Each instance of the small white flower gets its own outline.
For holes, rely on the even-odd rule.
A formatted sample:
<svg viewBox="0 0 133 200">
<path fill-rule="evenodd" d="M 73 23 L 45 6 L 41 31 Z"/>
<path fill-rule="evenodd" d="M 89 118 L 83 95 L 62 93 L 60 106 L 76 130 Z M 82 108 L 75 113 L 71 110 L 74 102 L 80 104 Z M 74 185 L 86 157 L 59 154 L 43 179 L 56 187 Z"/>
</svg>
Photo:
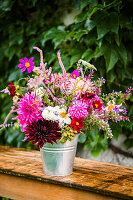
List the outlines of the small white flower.
<svg viewBox="0 0 133 200">
<path fill-rule="evenodd" d="M 43 97 L 45 92 L 44 88 L 42 87 L 39 88 L 34 91 L 34 92 L 36 96 Z"/>
<path fill-rule="evenodd" d="M 42 113 L 43 118 L 47 120 L 50 120 L 58 122 L 61 127 L 65 125 L 63 124 L 68 124 L 68 126 L 71 122 L 71 119 L 70 119 L 68 114 L 66 112 L 66 107 L 62 107 L 62 108 L 58 106 L 53 107 L 49 106 L 47 107 L 45 107 Z"/>
<path fill-rule="evenodd" d="M 122 106 L 122 104 L 118 105 L 115 104 L 114 100 L 110 101 L 106 104 L 109 106 L 105 107 L 105 110 L 111 112 L 111 111 L 116 112 L 114 111 L 115 107 L 118 107 L 119 109 L 119 113 L 120 112 L 123 110 L 119 108 Z"/>
<path fill-rule="evenodd" d="M 16 94 L 13 98 L 13 104 L 15 105 L 18 101 L 19 99 L 17 95 Z"/>
</svg>

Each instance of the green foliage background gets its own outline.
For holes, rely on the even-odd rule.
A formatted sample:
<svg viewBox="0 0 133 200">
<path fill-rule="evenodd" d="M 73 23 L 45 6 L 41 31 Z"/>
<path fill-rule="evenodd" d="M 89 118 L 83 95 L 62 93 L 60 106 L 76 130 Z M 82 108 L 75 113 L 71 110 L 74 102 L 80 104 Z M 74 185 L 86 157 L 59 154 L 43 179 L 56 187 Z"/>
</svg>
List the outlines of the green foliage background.
<svg viewBox="0 0 133 200">
<path fill-rule="evenodd" d="M 120 90 L 125 91 L 130 85 L 133 86 L 132 79 L 133 81 L 133 22 L 133 1 L 131 0 L 76 0 L 62 0 L 64 1 L 54 0 L 0 0 L 0 83 L 0 91 L 7 86 L 9 81 L 14 81 L 25 76 L 17 66 L 20 58 L 35 56 L 36 65 L 39 65 L 39 54 L 35 51 L 33 51 L 33 46 L 37 46 L 43 50 L 45 62 L 46 60 L 49 65 L 53 66 L 53 71 L 59 72 L 60 68 L 57 59 L 57 52 L 60 48 L 63 62 L 67 71 L 72 71 L 76 65 L 75 64 L 80 58 L 92 63 L 99 70 L 95 75 L 95 77 L 102 76 L 106 79 L 105 92 L 119 91 Z M 91 131 L 89 128 L 85 135 L 80 135 L 80 142 L 85 144 L 85 148 L 89 148 L 94 156 L 97 156 L 100 151 L 106 149 L 109 143 L 103 133 L 98 134 L 97 127 L 91 127 Z M 133 146 L 133 136 L 132 132 L 133 126 L 133 98 L 131 95 L 127 104 L 127 109 L 132 122 L 120 123 L 112 126 L 113 130 L 114 138 L 117 139 L 118 135 L 122 133 L 126 135 L 125 145 L 127 149 Z M 19 129 L 7 128 L 5 130 L 1 130 L 0 139 L 0 144 L 20 147 L 35 148 L 29 144 L 25 144 L 22 140 L 24 136 Z M 10 109 L 11 103 L 11 99 L 8 95 L 0 93 L 0 98 L 0 122 L 3 122 Z M 72 24 L 65 26 L 63 22 L 64 16 L 68 13 L 74 12 L 72 10 L 76 10 L 77 14 Z"/>
</svg>

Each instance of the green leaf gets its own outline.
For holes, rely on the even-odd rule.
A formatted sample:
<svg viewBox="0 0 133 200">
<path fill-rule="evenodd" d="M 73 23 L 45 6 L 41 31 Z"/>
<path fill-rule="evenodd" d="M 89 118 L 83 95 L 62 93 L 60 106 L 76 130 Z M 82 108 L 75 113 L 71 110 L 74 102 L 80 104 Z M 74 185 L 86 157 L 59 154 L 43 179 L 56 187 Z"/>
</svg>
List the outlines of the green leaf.
<svg viewBox="0 0 133 200">
<path fill-rule="evenodd" d="M 103 53 L 99 47 L 97 47 L 94 53 L 94 58 L 98 58 L 102 56 L 103 54 Z"/>
<path fill-rule="evenodd" d="M 75 23 L 83 22 L 83 21 L 87 19 L 88 13 L 86 12 L 82 12 L 76 16 L 75 19 Z"/>
<path fill-rule="evenodd" d="M 12 72 L 8 78 L 8 82 L 14 81 L 19 79 L 22 78 L 23 74 L 20 69 L 16 69 L 18 70 Z"/>
<path fill-rule="evenodd" d="M 113 69 L 118 60 L 118 56 L 117 52 L 114 47 L 112 44 L 112 46 L 106 43 L 102 46 L 102 50 L 106 63 L 107 72 L 108 72 Z"/>
<path fill-rule="evenodd" d="M 89 48 L 83 53 L 81 58 L 88 62 L 92 59 L 94 52 Z"/>
<path fill-rule="evenodd" d="M 95 159 L 98 155 L 99 155 L 102 149 L 100 145 L 97 145 L 91 152 L 91 153 Z"/>
<path fill-rule="evenodd" d="M 5 11 L 6 12 L 11 10 L 14 2 L 16 1 L 14 0 L 9 1 L 11 0 L 1 0 L 0 3 L 0 10 Z"/>
<path fill-rule="evenodd" d="M 53 41 L 55 44 L 56 42 L 62 40 L 60 39 L 65 38 L 66 34 L 67 33 L 63 30 L 64 26 L 63 27 L 59 26 L 61 27 L 54 27 L 45 32 L 43 36 L 42 44 L 44 45 L 46 41 L 50 40 L 54 40 Z"/>
<path fill-rule="evenodd" d="M 117 51 L 116 53 L 115 49 L 111 48 L 113 49 L 110 49 L 110 54 L 107 55 L 106 63 L 107 71 L 108 73 L 112 68 L 113 70 L 113 68 L 117 62 L 118 60 Z"/>
<path fill-rule="evenodd" d="M 95 23 L 97 27 L 98 40 L 104 37 L 107 33 L 111 31 L 112 32 L 118 34 L 118 30 L 119 26 L 118 21 L 118 14 L 114 12 L 110 13 L 104 12 L 99 12 L 95 18 L 93 19 L 95 19 Z"/>
<path fill-rule="evenodd" d="M 132 146 L 133 148 L 133 138 L 129 138 L 125 140 L 124 143 L 126 147 L 127 150 L 131 148 Z"/>
<path fill-rule="evenodd" d="M 127 51 L 124 45 L 121 43 L 119 47 L 118 49 L 117 47 L 117 51 L 119 55 L 119 57 L 121 61 L 124 65 L 125 67 L 127 64 Z"/>
<path fill-rule="evenodd" d="M 86 141 L 87 135 L 85 134 L 80 134 L 78 138 L 78 142 L 83 143 Z"/>
<path fill-rule="evenodd" d="M 89 20 L 88 24 L 87 22 L 88 31 L 91 31 L 95 26 L 95 22 L 91 20 Z"/>
<path fill-rule="evenodd" d="M 74 40 L 75 38 L 78 42 L 82 36 L 87 34 L 89 32 L 86 30 L 79 30 L 74 36 Z"/>
<path fill-rule="evenodd" d="M 111 14 L 110 12 L 109 19 L 109 27 L 110 31 L 114 32 L 114 33 L 118 34 L 119 25 L 118 20 L 118 14 L 116 12 L 112 12 Z"/>
<path fill-rule="evenodd" d="M 98 0 L 82 0 L 80 6 L 81 10 L 82 9 L 89 5 L 93 6 L 97 6 L 98 2 Z"/>
<path fill-rule="evenodd" d="M 71 57 L 70 62 L 71 67 L 74 63 L 79 62 L 77 61 L 81 58 L 81 54 L 79 54 L 81 53 L 77 54 Z"/>
<path fill-rule="evenodd" d="M 97 126 L 93 126 L 90 131 L 92 139 L 95 141 L 96 141 L 99 131 L 98 127 Z"/>
<path fill-rule="evenodd" d="M 75 63 L 78 62 L 79 59 L 81 59 L 81 56 L 84 50 L 83 46 L 82 48 L 77 47 L 79 46 L 77 45 L 75 45 L 69 52 L 69 53 L 71 56 L 70 62 L 70 66 L 71 66 Z"/>
</svg>

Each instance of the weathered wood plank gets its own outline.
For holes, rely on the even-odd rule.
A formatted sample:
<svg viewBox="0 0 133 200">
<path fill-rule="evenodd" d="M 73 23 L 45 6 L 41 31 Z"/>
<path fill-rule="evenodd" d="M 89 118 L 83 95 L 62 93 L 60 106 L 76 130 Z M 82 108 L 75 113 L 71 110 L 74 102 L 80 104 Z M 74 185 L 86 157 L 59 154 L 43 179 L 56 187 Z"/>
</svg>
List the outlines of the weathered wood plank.
<svg viewBox="0 0 133 200">
<path fill-rule="evenodd" d="M 122 166 L 112 164 L 93 161 L 79 158 L 75 158 L 74 169 L 73 174 L 68 176 L 62 177 L 52 177 L 44 175 L 43 171 L 42 166 L 41 156 L 39 151 L 31 151 L 20 149 L 6 147 L 0 146 L 0 172 L 2 173 L 14 175 L 28 178 L 41 181 L 47 183 L 52 183 L 62 185 L 69 187 L 76 188 L 88 191 L 92 191 L 96 193 L 106 194 L 107 195 L 127 199 L 133 199 L 133 168 Z"/>
<path fill-rule="evenodd" d="M 61 200 L 108 200 L 115 200 L 114 198 L 105 196 L 90 192 L 77 189 L 73 188 L 66 187 L 58 185 L 53 184 L 49 184 L 47 183 L 34 180 L 28 179 L 21 177 L 12 176 L 10 175 L 0 174 L 0 183 L 2 183 L 0 186 L 0 194 L 1 196 L 10 198 L 14 200 Z"/>
</svg>

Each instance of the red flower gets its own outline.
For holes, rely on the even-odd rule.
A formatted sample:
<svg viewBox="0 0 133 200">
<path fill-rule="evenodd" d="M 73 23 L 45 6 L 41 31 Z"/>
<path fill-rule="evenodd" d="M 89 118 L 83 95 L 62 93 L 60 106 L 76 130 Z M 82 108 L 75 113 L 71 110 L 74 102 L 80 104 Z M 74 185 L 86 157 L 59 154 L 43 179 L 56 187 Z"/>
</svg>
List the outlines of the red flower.
<svg viewBox="0 0 133 200">
<path fill-rule="evenodd" d="M 103 104 L 100 100 L 96 100 L 92 102 L 93 108 L 100 110 L 102 109 Z"/>
<path fill-rule="evenodd" d="M 13 97 L 16 95 L 16 90 L 14 84 L 11 82 L 9 82 L 9 86 L 10 96 Z"/>
<path fill-rule="evenodd" d="M 84 127 L 84 125 L 83 118 L 78 118 L 74 117 L 71 121 L 70 127 L 73 127 L 74 131 L 80 132 L 80 129 Z"/>
<path fill-rule="evenodd" d="M 57 122 L 55 122 L 49 121 L 44 119 L 44 120 L 33 121 L 33 122 L 27 125 L 25 134 L 26 136 L 26 141 L 32 141 L 32 144 L 36 144 L 37 142 L 37 147 L 40 148 L 42 148 L 44 144 L 48 142 L 49 143 L 53 144 L 54 142 L 57 143 L 57 141 L 55 140 L 61 139 L 61 128 L 59 127 Z"/>
<path fill-rule="evenodd" d="M 87 92 L 85 94 L 81 94 L 81 98 L 85 100 L 92 99 L 97 95 L 95 93 L 91 93 Z"/>
</svg>

